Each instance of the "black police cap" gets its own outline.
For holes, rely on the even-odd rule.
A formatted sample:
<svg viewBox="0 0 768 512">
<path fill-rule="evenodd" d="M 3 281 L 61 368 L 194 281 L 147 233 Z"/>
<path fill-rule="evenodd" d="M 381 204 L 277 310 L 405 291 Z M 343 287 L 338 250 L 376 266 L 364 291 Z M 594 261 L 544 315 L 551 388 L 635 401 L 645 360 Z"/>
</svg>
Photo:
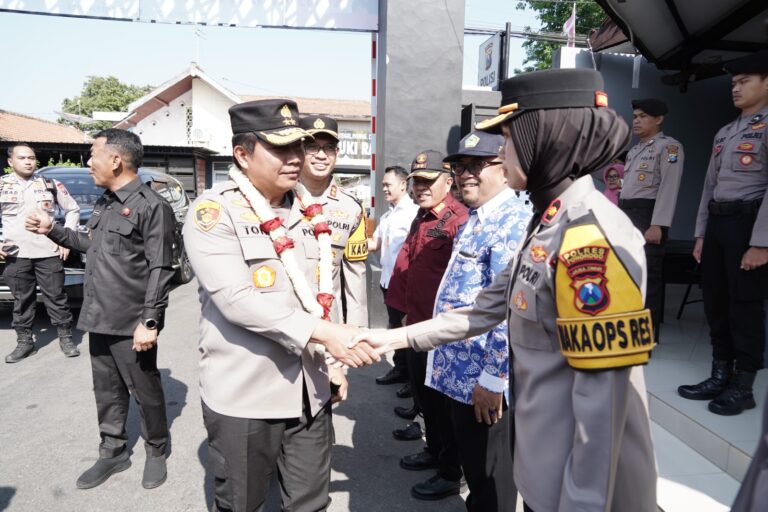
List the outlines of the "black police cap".
<svg viewBox="0 0 768 512">
<path fill-rule="evenodd" d="M 338 129 L 338 125 L 335 119 L 324 115 L 308 115 L 301 118 L 299 122 L 300 127 L 307 131 L 309 133 L 314 136 L 318 134 L 326 134 L 339 141 Z"/>
<path fill-rule="evenodd" d="M 632 100 L 632 108 L 636 110 L 640 110 L 651 116 L 656 117 L 666 115 L 668 111 L 667 105 L 663 101 L 653 98 L 648 98 L 646 99 L 640 99 Z"/>
<path fill-rule="evenodd" d="M 494 133 L 500 133 L 502 124 L 521 112 L 532 110 L 589 107 L 608 107 L 608 95 L 603 91 L 604 83 L 601 73 L 590 69 L 552 69 L 523 73 L 503 81 L 501 85 L 502 101 L 496 117 L 482 121 L 476 125 L 477 129 Z"/>
<path fill-rule="evenodd" d="M 232 106 L 229 110 L 230 118 L 233 134 L 253 132 L 261 139 L 273 145 L 287 145 L 305 138 L 311 138 L 311 135 L 299 126 L 299 112 L 295 102 L 283 99 L 269 99 L 246 102 Z"/>
<path fill-rule="evenodd" d="M 449 163 L 444 162 L 445 155 L 438 151 L 432 150 L 426 150 L 419 153 L 414 159 L 411 165 L 411 172 L 408 177 L 409 179 L 416 177 L 420 177 L 431 180 L 438 178 L 443 173 L 453 174 Z"/>
<path fill-rule="evenodd" d="M 497 157 L 503 148 L 504 140 L 501 135 L 475 130 L 462 139 L 459 144 L 459 150 L 445 158 L 443 162 L 455 162 L 463 157 L 477 157 L 481 158 L 490 157 Z"/>
<path fill-rule="evenodd" d="M 768 50 L 761 50 L 745 57 L 729 62 L 724 65 L 724 69 L 733 75 L 746 74 L 764 74 L 768 73 Z"/>
</svg>

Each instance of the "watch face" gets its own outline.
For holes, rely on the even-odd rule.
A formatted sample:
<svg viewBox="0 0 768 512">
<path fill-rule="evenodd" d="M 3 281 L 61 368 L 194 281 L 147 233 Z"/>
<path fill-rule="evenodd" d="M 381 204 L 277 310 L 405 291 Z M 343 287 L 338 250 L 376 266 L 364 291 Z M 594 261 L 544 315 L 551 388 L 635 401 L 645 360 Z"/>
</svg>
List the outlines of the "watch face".
<svg viewBox="0 0 768 512">
<path fill-rule="evenodd" d="M 157 326 L 157 321 L 153 319 L 147 319 L 143 321 L 145 328 L 151 329 L 155 329 Z"/>
</svg>

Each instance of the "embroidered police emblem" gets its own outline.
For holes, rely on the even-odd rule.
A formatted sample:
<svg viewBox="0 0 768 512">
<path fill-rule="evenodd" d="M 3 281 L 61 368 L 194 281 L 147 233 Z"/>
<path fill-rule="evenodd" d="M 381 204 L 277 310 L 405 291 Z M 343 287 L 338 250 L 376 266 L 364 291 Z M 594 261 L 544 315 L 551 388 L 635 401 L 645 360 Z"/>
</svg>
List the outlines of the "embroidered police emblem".
<svg viewBox="0 0 768 512">
<path fill-rule="evenodd" d="M 721 144 L 717 144 L 714 148 L 714 152 L 715 156 L 719 155 L 723 148 L 723 145 Z"/>
<path fill-rule="evenodd" d="M 283 123 L 285 125 L 289 125 L 293 126 L 297 125 L 297 121 L 293 119 L 291 110 L 287 104 L 281 108 L 280 113 L 284 118 Z"/>
<path fill-rule="evenodd" d="M 610 303 L 610 297 L 606 286 L 607 280 L 606 275 L 606 262 L 610 249 L 602 246 L 586 246 L 574 249 L 560 255 L 560 261 L 567 266 L 567 274 L 571 279 L 570 285 L 574 290 L 574 305 L 578 311 L 589 314 L 593 316 L 606 309 Z"/>
<path fill-rule="evenodd" d="M 638 181 L 642 182 L 645 181 L 646 177 L 646 176 L 644 173 L 640 173 L 638 176 Z"/>
<path fill-rule="evenodd" d="M 738 150 L 743 151 L 751 151 L 754 147 L 755 146 L 751 143 L 740 143 L 737 147 Z"/>
<path fill-rule="evenodd" d="M 420 164 L 424 164 L 426 161 L 426 156 L 424 153 L 420 153 L 415 159 L 416 163 Z"/>
<path fill-rule="evenodd" d="M 740 156 L 739 161 L 741 165 L 746 166 L 750 165 L 753 161 L 753 159 L 752 155 L 746 154 Z"/>
<path fill-rule="evenodd" d="M 679 147 L 676 145 L 669 145 L 667 146 L 668 156 L 668 162 L 672 163 L 676 163 L 678 161 L 678 157 Z"/>
<path fill-rule="evenodd" d="M 643 170 L 648 168 L 648 164 L 646 163 L 642 163 L 639 165 L 639 169 L 643 169 Z"/>
<path fill-rule="evenodd" d="M 521 290 L 516 293 L 513 299 L 513 303 L 516 309 L 520 311 L 526 311 L 528 307 L 527 301 L 526 301 L 524 292 Z"/>
<path fill-rule="evenodd" d="M 539 245 L 537 246 L 532 246 L 530 250 L 530 255 L 532 260 L 537 263 L 540 263 L 545 261 L 548 255 L 546 251 L 543 246 Z"/>
<path fill-rule="evenodd" d="M 221 207 L 217 202 L 206 200 L 200 203 L 195 207 L 194 216 L 195 223 L 202 231 L 208 231 L 218 223 L 220 216 L 220 211 Z"/>
<path fill-rule="evenodd" d="M 318 118 L 313 124 L 313 127 L 316 129 L 321 130 L 325 128 L 325 124 L 323 120 Z"/>
<path fill-rule="evenodd" d="M 276 274 L 275 270 L 268 266 L 264 265 L 259 267 L 254 271 L 253 275 L 253 279 L 254 285 L 258 288 L 266 288 L 271 287 L 274 285 L 276 278 Z"/>
<path fill-rule="evenodd" d="M 467 148 L 475 148 L 480 141 L 480 138 L 476 135 L 475 134 L 471 134 L 465 141 L 464 147 Z"/>
</svg>

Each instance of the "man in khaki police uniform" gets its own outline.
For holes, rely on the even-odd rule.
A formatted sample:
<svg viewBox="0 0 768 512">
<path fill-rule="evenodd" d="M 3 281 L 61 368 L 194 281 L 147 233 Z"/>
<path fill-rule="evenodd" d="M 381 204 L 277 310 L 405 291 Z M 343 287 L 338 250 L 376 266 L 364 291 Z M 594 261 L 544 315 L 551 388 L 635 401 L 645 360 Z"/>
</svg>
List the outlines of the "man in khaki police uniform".
<svg viewBox="0 0 768 512">
<path fill-rule="evenodd" d="M 12 324 L 17 333 L 17 346 L 5 359 L 6 363 L 16 363 L 35 352 L 32 330 L 36 307 L 36 287 L 40 288 L 46 308 L 52 324 L 57 327 L 60 347 L 66 357 L 75 357 L 81 354 L 73 342 L 71 328 L 73 317 L 68 305 L 64 284 L 65 279 L 63 262 L 69 256 L 69 249 L 61 247 L 44 236 L 26 231 L 24 223 L 27 216 L 41 209 L 52 216 L 57 203 L 65 215 L 65 227 L 76 230 L 79 220 L 79 206 L 61 182 L 33 174 L 38 164 L 35 153 L 27 144 L 20 143 L 8 148 L 8 162 L 14 172 L 0 177 L 0 213 L 3 223 L 4 240 L 0 248 L 0 256 L 5 257 L 4 278 L 14 296 L 13 319 Z"/>
<path fill-rule="evenodd" d="M 682 145 L 676 140 L 663 133 L 662 127 L 667 111 L 667 105 L 657 98 L 633 100 L 633 132 L 641 139 L 627 154 L 619 205 L 645 237 L 645 249 L 648 271 L 646 305 L 651 311 L 655 330 L 655 339 L 658 343 L 663 301 L 663 268 L 664 246 L 672 222 L 683 169 L 684 157 Z"/>
<path fill-rule="evenodd" d="M 356 330 L 322 320 L 304 309 L 292 281 L 304 281 L 314 297 L 318 290 L 319 245 L 292 189 L 297 185 L 304 158 L 302 139 L 312 137 L 299 126 L 299 114 L 295 103 L 287 100 L 263 100 L 234 105 L 229 111 L 234 135 L 232 146 L 241 186 L 233 180 L 218 184 L 194 201 L 184 227 L 185 246 L 198 279 L 202 312 L 200 323 L 200 386 L 204 419 L 208 435 L 208 460 L 215 479 L 215 508 L 221 511 L 261 511 L 275 466 L 281 479 L 282 509 L 302 512 L 325 510 L 329 504 L 330 456 L 333 434 L 330 409 L 331 391 L 325 358 L 317 348 L 321 343 L 329 353 L 351 367 L 372 360 L 366 356 L 348 355 L 345 341 Z M 281 219 L 292 244 L 293 268 L 278 255 L 278 240 L 273 244 L 263 219 L 258 217 L 244 194 L 251 194 Z"/>
<path fill-rule="evenodd" d="M 355 198 L 336 184 L 332 176 L 336 163 L 339 139 L 337 122 L 329 116 L 309 115 L 300 119 L 300 126 L 313 136 L 314 140 L 305 140 L 304 147 L 306 155 L 301 175 L 301 181 L 310 193 L 323 207 L 323 212 L 332 230 L 332 242 L 334 257 L 334 286 L 337 298 L 336 307 L 331 316 L 332 321 L 344 321 L 349 324 L 368 327 L 366 261 L 368 253 L 365 219 L 362 206 Z M 342 300 L 346 314 L 342 316 Z"/>
<path fill-rule="evenodd" d="M 703 189 L 696 222 L 694 257 L 701 263 L 704 306 L 710 330 L 713 357 L 711 377 L 697 384 L 679 386 L 678 393 L 685 398 L 695 400 L 711 400 L 707 408 L 715 414 L 734 415 L 755 407 L 753 388 L 756 372 L 762 368 L 765 343 L 765 318 L 763 303 L 768 295 L 768 49 L 730 63 L 725 66 L 732 75 L 733 105 L 741 110 L 740 116 L 717 132 Z"/>
<path fill-rule="evenodd" d="M 434 319 L 393 331 L 364 333 L 360 338 L 390 350 L 407 344 L 421 350 L 482 333 L 504 320 L 508 320 L 510 347 L 510 410 L 514 415 L 514 479 L 528 511 L 547 512 L 593 511 L 656 512 L 656 474 L 642 369 L 636 366 L 647 362 L 653 342 L 650 314 L 643 304 L 645 273 L 643 237 L 609 199 L 596 190 L 589 174 L 609 163 L 628 141 L 629 129 L 619 115 L 608 109 L 600 73 L 584 69 L 557 69 L 522 74 L 502 82 L 502 104 L 498 116 L 478 124 L 478 129 L 503 132 L 505 138 L 504 163 L 510 187 L 528 189 L 535 212 L 526 240 L 511 265 L 477 296 L 476 305 L 442 313 Z"/>
</svg>

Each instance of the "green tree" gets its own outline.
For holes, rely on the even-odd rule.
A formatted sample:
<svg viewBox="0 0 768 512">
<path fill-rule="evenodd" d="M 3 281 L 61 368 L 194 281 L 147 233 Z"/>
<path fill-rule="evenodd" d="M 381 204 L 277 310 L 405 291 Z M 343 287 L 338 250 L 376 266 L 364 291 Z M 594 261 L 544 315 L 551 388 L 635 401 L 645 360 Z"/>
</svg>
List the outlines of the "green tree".
<svg viewBox="0 0 768 512">
<path fill-rule="evenodd" d="M 62 102 L 62 112 L 90 117 L 94 111 L 121 112 L 126 110 L 129 104 L 153 89 L 152 85 L 139 86 L 121 83 L 116 77 L 111 76 L 105 77 L 89 76 L 84 84 L 80 95 L 70 98 L 65 98 Z M 60 117 L 59 123 L 76 126 L 89 131 L 105 129 L 111 127 L 113 123 L 106 121 L 101 121 L 86 125 Z"/>
<path fill-rule="evenodd" d="M 574 2 L 545 0 L 544 1 L 526 0 L 519 1 L 516 7 L 520 10 L 527 9 L 537 11 L 537 17 L 541 23 L 540 31 L 560 34 L 564 23 L 571 15 Z M 526 59 L 522 70 L 515 70 L 516 72 L 543 69 L 547 69 L 551 66 L 553 51 L 564 44 L 530 39 L 522 44 L 526 52 Z M 602 8 L 592 0 L 578 0 L 576 4 L 576 35 L 588 35 L 591 30 L 599 27 L 606 16 Z M 525 28 L 530 30 L 530 26 Z"/>
</svg>

